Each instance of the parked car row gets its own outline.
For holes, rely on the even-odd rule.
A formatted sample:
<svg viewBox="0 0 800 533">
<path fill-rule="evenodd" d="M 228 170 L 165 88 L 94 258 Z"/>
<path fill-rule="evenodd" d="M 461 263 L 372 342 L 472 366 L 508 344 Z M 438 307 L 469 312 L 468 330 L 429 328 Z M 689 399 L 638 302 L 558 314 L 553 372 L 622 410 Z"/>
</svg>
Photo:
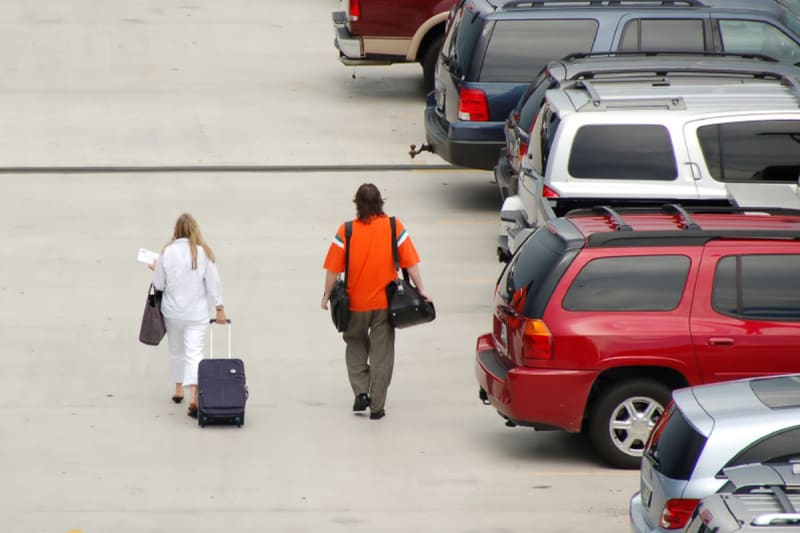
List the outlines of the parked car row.
<svg viewBox="0 0 800 533">
<path fill-rule="evenodd" d="M 493 407 L 508 425 L 586 433 L 602 460 L 618 468 L 640 468 L 640 489 L 630 501 L 631 528 L 636 533 L 684 530 L 692 533 L 800 527 L 800 285 L 796 281 L 800 266 L 800 1 L 788 0 L 460 0 L 450 9 L 424 113 L 427 149 L 456 165 L 493 171 L 502 200 L 497 255 L 504 264 L 494 292 L 491 330 L 477 338 L 474 363 L 480 401 Z"/>
<path fill-rule="evenodd" d="M 453 11 L 436 71 L 434 91 L 429 95 L 425 115 L 426 138 L 431 150 L 455 165 L 492 170 L 504 145 L 503 125 L 528 84 L 534 80 L 549 61 L 577 52 L 628 52 L 675 51 L 688 52 L 758 54 L 789 63 L 800 62 L 800 20 L 784 3 L 771 0 L 650 0 L 583 1 L 533 0 L 461 0 Z"/>
</svg>

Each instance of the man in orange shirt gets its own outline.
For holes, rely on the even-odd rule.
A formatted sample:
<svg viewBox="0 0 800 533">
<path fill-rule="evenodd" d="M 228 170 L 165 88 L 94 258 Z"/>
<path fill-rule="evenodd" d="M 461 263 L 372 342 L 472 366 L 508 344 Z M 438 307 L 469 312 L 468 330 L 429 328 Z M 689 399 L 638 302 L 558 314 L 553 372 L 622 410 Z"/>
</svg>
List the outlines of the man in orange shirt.
<svg viewBox="0 0 800 533">
<path fill-rule="evenodd" d="M 383 211 L 383 198 L 375 185 L 366 183 L 360 186 L 355 195 L 357 218 L 353 221 L 347 279 L 347 289 L 350 300 L 350 319 L 343 336 L 346 346 L 346 362 L 350 384 L 355 395 L 353 411 L 363 411 L 370 406 L 370 418 L 376 420 L 385 417 L 385 401 L 393 370 L 395 332 L 388 320 L 386 286 L 398 276 L 393 257 L 389 217 Z M 338 274 L 345 271 L 345 225 L 341 224 L 330 246 L 323 266 L 326 270 L 325 284 L 321 305 L 325 311 Z M 424 288 L 418 266 L 419 256 L 402 223 L 396 218 L 396 231 L 400 268 L 405 268 L 422 297 L 431 300 Z"/>
</svg>

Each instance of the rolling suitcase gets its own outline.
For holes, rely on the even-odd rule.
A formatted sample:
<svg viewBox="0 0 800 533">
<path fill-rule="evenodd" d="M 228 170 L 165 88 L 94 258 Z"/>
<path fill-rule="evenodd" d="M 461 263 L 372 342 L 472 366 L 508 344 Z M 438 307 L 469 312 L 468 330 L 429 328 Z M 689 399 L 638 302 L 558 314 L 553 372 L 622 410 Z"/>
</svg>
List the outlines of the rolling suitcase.
<svg viewBox="0 0 800 533">
<path fill-rule="evenodd" d="M 213 327 L 216 321 L 212 319 L 210 323 L 209 338 L 209 358 L 200 361 L 198 369 L 198 422 L 201 427 L 211 424 L 234 424 L 240 427 L 244 424 L 245 416 L 245 406 L 248 396 L 245 374 L 244 364 L 241 359 L 231 357 L 231 321 L 227 320 L 227 342 L 228 354 L 227 358 L 214 359 L 213 350 Z"/>
</svg>

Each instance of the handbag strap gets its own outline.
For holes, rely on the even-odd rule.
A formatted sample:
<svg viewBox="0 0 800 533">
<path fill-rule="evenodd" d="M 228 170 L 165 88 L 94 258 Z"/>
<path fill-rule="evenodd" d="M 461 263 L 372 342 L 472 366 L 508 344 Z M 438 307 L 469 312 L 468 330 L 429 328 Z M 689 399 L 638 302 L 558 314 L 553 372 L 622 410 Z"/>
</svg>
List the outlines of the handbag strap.
<svg viewBox="0 0 800 533">
<path fill-rule="evenodd" d="M 349 268 L 350 246 L 350 239 L 352 235 L 352 221 L 346 221 L 345 224 L 345 266 L 344 275 L 345 287 L 346 285 Z"/>
<path fill-rule="evenodd" d="M 396 221 L 394 216 L 389 218 L 391 233 L 392 250 L 394 263 L 395 267 L 395 271 L 400 270 L 399 254 L 397 244 L 397 238 Z M 403 278 L 407 281 L 409 281 L 409 275 L 406 268 L 402 269 Z"/>
</svg>

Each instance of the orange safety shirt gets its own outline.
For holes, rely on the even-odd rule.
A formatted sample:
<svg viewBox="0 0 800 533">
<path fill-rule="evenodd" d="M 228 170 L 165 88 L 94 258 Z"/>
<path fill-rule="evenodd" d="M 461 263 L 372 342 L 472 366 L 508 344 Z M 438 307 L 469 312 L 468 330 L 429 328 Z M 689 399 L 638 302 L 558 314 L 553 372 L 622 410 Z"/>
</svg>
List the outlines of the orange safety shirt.
<svg viewBox="0 0 800 533">
<path fill-rule="evenodd" d="M 397 278 L 392 251 L 390 222 L 387 215 L 375 215 L 366 222 L 354 219 L 350 244 L 350 253 L 347 284 L 351 311 L 366 311 L 386 309 L 388 305 L 385 290 L 388 283 Z M 341 224 L 329 248 L 323 267 L 328 271 L 340 273 L 345 271 L 345 225 Z M 397 242 L 400 268 L 408 268 L 418 264 L 420 260 L 417 252 L 403 225 L 399 219 L 395 218 Z"/>
</svg>

